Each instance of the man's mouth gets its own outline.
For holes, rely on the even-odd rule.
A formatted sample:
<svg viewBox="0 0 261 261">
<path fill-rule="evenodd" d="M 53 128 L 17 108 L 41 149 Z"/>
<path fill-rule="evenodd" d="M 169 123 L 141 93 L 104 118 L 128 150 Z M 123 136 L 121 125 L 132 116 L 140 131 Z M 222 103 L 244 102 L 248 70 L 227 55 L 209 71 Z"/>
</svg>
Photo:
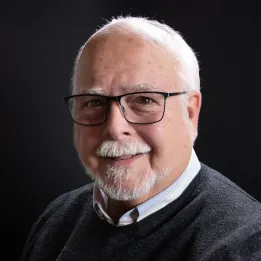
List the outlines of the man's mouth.
<svg viewBox="0 0 261 261">
<path fill-rule="evenodd" d="M 142 153 L 137 153 L 139 154 L 131 155 L 123 155 L 116 157 L 106 157 L 106 159 L 115 160 L 115 161 L 124 160 L 139 156 L 140 155 L 142 155 Z"/>
</svg>

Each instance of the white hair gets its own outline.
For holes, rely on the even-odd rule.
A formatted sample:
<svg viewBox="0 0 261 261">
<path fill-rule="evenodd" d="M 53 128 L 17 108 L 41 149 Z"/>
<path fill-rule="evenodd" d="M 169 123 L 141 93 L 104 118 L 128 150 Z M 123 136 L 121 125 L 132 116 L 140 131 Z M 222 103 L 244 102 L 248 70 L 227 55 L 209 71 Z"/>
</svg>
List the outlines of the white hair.
<svg viewBox="0 0 261 261">
<path fill-rule="evenodd" d="M 192 49 L 186 42 L 183 38 L 180 33 L 169 26 L 163 23 L 161 23 L 155 20 L 150 20 L 146 18 L 142 17 L 133 17 L 129 16 L 125 17 L 120 16 L 109 21 L 95 32 L 90 38 L 90 39 L 97 36 L 108 34 L 116 28 L 120 33 L 125 33 L 131 32 L 144 39 L 151 42 L 155 43 L 164 48 L 168 50 L 174 57 L 177 60 L 179 68 L 178 73 L 185 83 L 185 88 L 190 91 L 200 90 L 200 84 L 199 67 L 197 58 L 195 53 Z M 75 78 L 76 68 L 82 51 L 84 47 L 88 41 L 82 46 L 76 58 L 72 81 L 72 86 L 74 89 L 75 82 Z"/>
</svg>

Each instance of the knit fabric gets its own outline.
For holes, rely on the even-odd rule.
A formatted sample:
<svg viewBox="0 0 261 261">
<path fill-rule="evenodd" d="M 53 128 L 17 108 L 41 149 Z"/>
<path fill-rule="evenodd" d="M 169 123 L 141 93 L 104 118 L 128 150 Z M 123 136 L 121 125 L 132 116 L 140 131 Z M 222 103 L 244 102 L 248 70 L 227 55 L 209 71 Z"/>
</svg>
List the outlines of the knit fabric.
<svg viewBox="0 0 261 261">
<path fill-rule="evenodd" d="M 129 261 L 164 261 L 168 260 L 179 261 L 217 261 L 221 260 L 236 261 L 261 261 L 261 204 L 232 182 L 221 174 L 201 163 L 201 169 L 199 173 L 182 194 L 179 198 L 139 222 L 127 226 L 117 227 L 110 224 L 98 217 L 92 206 L 92 200 L 93 184 L 89 184 L 76 190 L 63 194 L 52 202 L 46 209 L 33 226 L 26 243 L 21 261 Z"/>
</svg>

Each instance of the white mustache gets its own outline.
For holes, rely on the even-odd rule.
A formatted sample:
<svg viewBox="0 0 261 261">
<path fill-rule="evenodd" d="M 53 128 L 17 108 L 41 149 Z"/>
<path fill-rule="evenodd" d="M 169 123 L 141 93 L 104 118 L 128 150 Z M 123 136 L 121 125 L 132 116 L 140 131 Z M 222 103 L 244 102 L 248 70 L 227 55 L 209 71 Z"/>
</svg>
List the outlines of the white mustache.
<svg viewBox="0 0 261 261">
<path fill-rule="evenodd" d="M 100 157 L 119 157 L 123 155 L 131 155 L 142 154 L 147 153 L 151 151 L 151 147 L 145 143 L 138 142 L 132 142 L 124 143 L 117 141 L 106 141 L 102 143 L 102 145 L 96 150 L 96 155 Z"/>
</svg>

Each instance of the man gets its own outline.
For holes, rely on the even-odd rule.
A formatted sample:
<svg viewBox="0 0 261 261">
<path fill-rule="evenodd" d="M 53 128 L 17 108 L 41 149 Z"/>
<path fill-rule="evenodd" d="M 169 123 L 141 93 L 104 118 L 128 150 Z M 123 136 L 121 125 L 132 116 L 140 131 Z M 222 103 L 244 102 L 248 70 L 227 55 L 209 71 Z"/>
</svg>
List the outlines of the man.
<svg viewBox="0 0 261 261">
<path fill-rule="evenodd" d="M 33 227 L 25 247 L 22 260 L 44 261 L 105 260 L 179 260 L 183 261 L 190 260 L 200 261 L 211 260 L 261 260 L 261 205 L 236 185 L 214 170 L 199 162 L 193 147 L 196 138 L 201 102 L 200 84 L 198 63 L 195 54 L 178 32 L 163 24 L 143 18 L 123 17 L 114 19 L 94 33 L 81 49 L 76 59 L 74 70 L 72 96 L 65 98 L 75 125 L 74 142 L 82 164 L 94 182 L 76 190 L 62 195 L 49 205 Z"/>
</svg>

